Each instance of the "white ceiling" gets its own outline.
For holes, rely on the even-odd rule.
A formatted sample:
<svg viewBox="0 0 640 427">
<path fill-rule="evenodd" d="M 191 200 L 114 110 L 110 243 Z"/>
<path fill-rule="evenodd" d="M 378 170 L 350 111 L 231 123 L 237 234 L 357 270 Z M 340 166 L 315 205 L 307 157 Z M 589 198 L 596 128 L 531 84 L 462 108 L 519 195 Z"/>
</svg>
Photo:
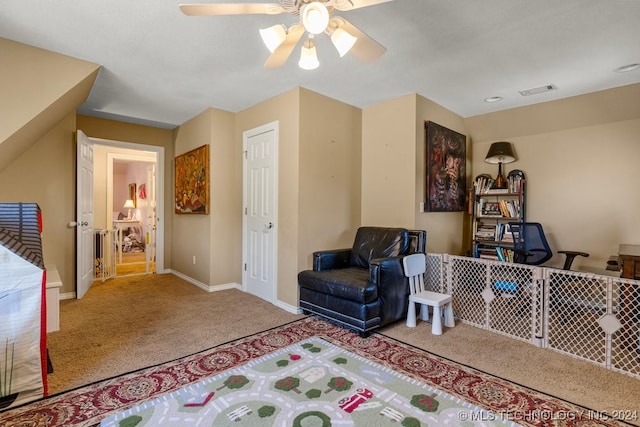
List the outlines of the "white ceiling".
<svg viewBox="0 0 640 427">
<path fill-rule="evenodd" d="M 464 117 L 471 116 L 640 82 L 640 70 L 624 73 L 613 72 L 617 67 L 640 62 L 640 0 L 399 0 L 346 12 L 337 12 L 387 48 L 386 54 L 372 64 L 359 63 L 352 55 L 340 58 L 324 34 L 316 38 L 320 68 L 308 72 L 298 68 L 299 46 L 281 69 L 262 68 L 269 54 L 257 30 L 280 22 L 290 27 L 298 19 L 290 14 L 192 17 L 183 15 L 178 6 L 181 0 L 3 0 L 0 9 L 0 36 L 102 65 L 101 71 L 86 103 L 78 111 L 83 114 L 171 128 L 181 124 L 210 107 L 236 112 L 300 86 L 360 108 L 410 93 L 419 94 Z M 524 97 L 517 91 L 553 84 L 558 90 Z M 501 96 L 504 100 L 491 104 L 482 100 L 491 96 Z"/>
</svg>

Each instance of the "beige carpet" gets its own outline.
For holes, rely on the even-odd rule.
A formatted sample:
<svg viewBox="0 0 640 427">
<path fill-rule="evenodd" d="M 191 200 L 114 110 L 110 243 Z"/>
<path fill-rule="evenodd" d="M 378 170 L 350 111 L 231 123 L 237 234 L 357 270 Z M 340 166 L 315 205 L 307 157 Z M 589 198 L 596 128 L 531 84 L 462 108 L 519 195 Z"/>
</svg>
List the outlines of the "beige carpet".
<svg viewBox="0 0 640 427">
<path fill-rule="evenodd" d="M 48 345 L 55 373 L 49 375 L 50 393 L 56 393 L 137 369 L 170 360 L 303 317 L 288 313 L 254 296 L 235 289 L 208 293 L 172 275 L 147 275 L 121 278 L 96 283 L 82 300 L 61 300 L 61 330 L 48 335 Z M 432 336 L 429 323 L 421 323 L 413 330 L 400 322 L 380 330 L 386 335 L 462 363 L 543 392 L 599 411 L 629 411 L 628 422 L 640 426 L 640 381 L 557 353 L 460 323 L 440 336 Z"/>
<path fill-rule="evenodd" d="M 47 335 L 49 354 L 55 371 L 48 376 L 50 394 L 70 389 L 127 372 L 178 358 L 241 337 L 255 333 L 303 317 L 288 313 L 256 297 L 238 290 L 232 290 L 208 293 L 171 274 L 129 276 L 95 283 L 81 300 L 63 300 L 60 304 L 60 330 Z"/>
</svg>

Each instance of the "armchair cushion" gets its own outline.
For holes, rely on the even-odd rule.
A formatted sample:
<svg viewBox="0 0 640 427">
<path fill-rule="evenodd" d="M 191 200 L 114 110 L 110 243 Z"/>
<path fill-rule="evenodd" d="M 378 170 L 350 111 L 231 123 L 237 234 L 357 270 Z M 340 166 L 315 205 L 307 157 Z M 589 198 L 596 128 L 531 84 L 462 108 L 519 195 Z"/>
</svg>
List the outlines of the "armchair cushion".
<svg viewBox="0 0 640 427">
<path fill-rule="evenodd" d="M 350 265 L 354 267 L 368 268 L 370 260 L 374 258 L 383 258 L 397 256 L 406 252 L 409 245 L 409 239 L 408 230 L 401 228 L 360 227 L 357 232 L 351 254 Z"/>
<path fill-rule="evenodd" d="M 306 271 L 304 277 L 304 287 L 311 290 L 329 294 L 335 297 L 366 304 L 378 299 L 377 286 L 369 281 L 370 277 L 370 270 L 357 267 L 344 268 L 322 271 Z"/>
</svg>

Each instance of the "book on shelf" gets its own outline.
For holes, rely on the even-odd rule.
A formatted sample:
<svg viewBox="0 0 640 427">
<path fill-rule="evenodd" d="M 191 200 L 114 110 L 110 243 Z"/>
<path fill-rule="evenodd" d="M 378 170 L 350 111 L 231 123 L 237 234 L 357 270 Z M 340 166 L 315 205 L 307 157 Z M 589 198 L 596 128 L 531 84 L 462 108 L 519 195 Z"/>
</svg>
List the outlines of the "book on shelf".
<svg viewBox="0 0 640 427">
<path fill-rule="evenodd" d="M 486 259 L 493 260 L 499 260 L 497 253 L 494 248 L 488 247 L 477 247 L 476 250 L 476 258 Z"/>
<path fill-rule="evenodd" d="M 488 224 L 480 223 L 475 231 L 475 240 L 482 241 L 495 241 L 496 233 L 496 224 Z"/>
<path fill-rule="evenodd" d="M 505 262 L 513 262 L 513 250 L 501 247 L 499 247 L 499 246 L 495 248 L 496 253 L 499 260 Z"/>
<path fill-rule="evenodd" d="M 475 212 L 476 216 L 490 216 L 512 218 L 518 218 L 520 214 L 520 201 L 516 199 L 500 199 L 496 201 L 489 201 L 481 198 L 476 202 Z"/>
<path fill-rule="evenodd" d="M 520 204 L 518 200 L 505 200 L 503 199 L 498 202 L 500 211 L 502 215 L 507 218 L 518 218 L 520 211 Z"/>
<path fill-rule="evenodd" d="M 509 192 L 512 193 L 518 193 L 522 192 L 524 183 L 524 176 L 515 175 L 513 176 L 509 176 L 507 180 L 507 187 Z"/>
<path fill-rule="evenodd" d="M 522 192 L 525 179 L 519 176 L 512 176 L 507 179 L 507 188 L 492 188 L 495 182 L 494 179 L 482 176 L 479 176 L 474 183 L 474 190 L 475 194 L 487 194 L 491 195 L 493 194 L 497 195 L 502 194 L 517 194 Z"/>
<path fill-rule="evenodd" d="M 491 189 L 495 181 L 495 180 L 487 176 L 479 175 L 474 182 L 474 190 L 475 194 L 484 194 Z"/>
</svg>

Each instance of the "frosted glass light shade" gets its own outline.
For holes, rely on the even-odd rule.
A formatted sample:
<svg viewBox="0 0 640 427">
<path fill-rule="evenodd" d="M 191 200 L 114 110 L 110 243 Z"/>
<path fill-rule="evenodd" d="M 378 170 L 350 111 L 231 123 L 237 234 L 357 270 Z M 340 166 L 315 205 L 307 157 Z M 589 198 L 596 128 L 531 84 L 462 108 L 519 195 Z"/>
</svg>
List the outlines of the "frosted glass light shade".
<svg viewBox="0 0 640 427">
<path fill-rule="evenodd" d="M 311 70 L 315 69 L 319 67 L 319 63 L 316 52 L 316 49 L 312 41 L 309 40 L 302 46 L 301 51 L 300 59 L 298 63 L 299 67 L 305 70 Z"/>
<path fill-rule="evenodd" d="M 283 43 L 286 38 L 286 30 L 282 24 L 276 24 L 274 26 L 259 30 L 262 39 L 264 43 L 268 50 L 272 53 Z"/>
<path fill-rule="evenodd" d="M 358 39 L 341 28 L 336 28 L 331 35 L 331 40 L 333 44 L 338 51 L 340 57 L 343 57 L 353 46 Z"/>
<path fill-rule="evenodd" d="M 302 7 L 300 14 L 301 14 L 302 23 L 306 31 L 312 34 L 320 34 L 326 29 L 329 22 L 329 13 L 325 5 L 317 1 L 315 1 Z"/>
</svg>

